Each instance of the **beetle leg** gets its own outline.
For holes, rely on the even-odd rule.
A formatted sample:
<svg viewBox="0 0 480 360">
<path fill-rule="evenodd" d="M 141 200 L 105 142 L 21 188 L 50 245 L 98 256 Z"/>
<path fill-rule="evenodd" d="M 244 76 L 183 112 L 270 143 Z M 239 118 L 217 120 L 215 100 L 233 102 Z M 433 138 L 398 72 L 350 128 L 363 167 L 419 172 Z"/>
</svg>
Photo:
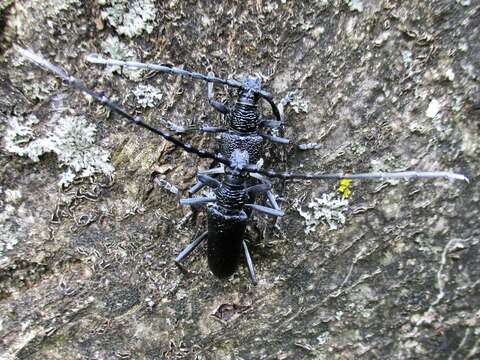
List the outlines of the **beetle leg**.
<svg viewBox="0 0 480 360">
<path fill-rule="evenodd" d="M 276 143 L 285 144 L 289 144 L 290 142 L 290 140 L 289 139 L 276 136 L 264 134 L 258 134 L 261 136 L 266 139 Z"/>
<path fill-rule="evenodd" d="M 223 114 L 227 114 L 229 111 L 227 107 L 223 104 L 222 103 L 215 100 L 214 97 L 213 86 L 213 82 L 208 82 L 207 87 L 207 94 L 210 105 L 212 105 L 215 109 Z M 209 73 L 208 71 L 208 76 L 212 77 L 215 75 L 214 74 L 211 70 Z"/>
<path fill-rule="evenodd" d="M 217 180 L 207 175 L 208 174 L 217 174 L 224 173 L 224 169 L 223 167 L 220 167 L 216 168 L 203 171 L 198 171 L 197 174 L 198 182 L 191 188 L 187 191 L 192 195 L 195 194 L 205 186 L 209 186 L 215 188 L 219 186 L 220 182 Z"/>
<path fill-rule="evenodd" d="M 197 176 L 200 182 L 204 183 L 207 186 L 209 186 L 213 188 L 218 188 L 221 184 L 221 182 L 210 176 L 203 174 L 199 173 L 201 174 L 197 174 Z"/>
<path fill-rule="evenodd" d="M 220 174 L 224 174 L 225 172 L 225 170 L 223 166 L 220 166 L 220 167 L 208 169 L 206 170 L 200 170 L 196 173 L 199 174 L 209 175 Z"/>
<path fill-rule="evenodd" d="M 281 127 L 283 124 L 279 121 L 277 121 L 273 119 L 266 119 L 261 121 L 260 120 L 259 127 L 265 128 L 269 128 L 273 129 Z"/>
<path fill-rule="evenodd" d="M 261 212 L 265 214 L 278 217 L 280 216 L 284 216 L 286 214 L 281 210 L 277 209 L 259 205 L 255 204 L 245 204 L 245 206 L 253 209 L 259 212 Z"/>
<path fill-rule="evenodd" d="M 178 265 L 180 265 L 180 261 L 181 261 L 186 257 L 201 243 L 207 238 L 208 233 L 209 232 L 205 231 L 190 244 L 175 258 L 174 262 Z"/>
<path fill-rule="evenodd" d="M 259 174 L 254 173 L 250 173 L 250 177 L 251 176 L 257 179 L 264 185 L 269 188 L 265 190 L 267 197 L 267 198 L 273 209 L 278 210 L 276 211 L 281 211 L 281 209 L 275 197 L 275 196 L 270 190 L 272 187 L 272 183 L 268 179 L 263 176 Z"/>
<path fill-rule="evenodd" d="M 208 203 L 215 202 L 217 198 L 213 197 L 205 197 L 201 196 L 203 197 L 196 197 L 180 199 L 180 204 L 185 206 L 186 205 L 202 205 Z"/>
<path fill-rule="evenodd" d="M 257 285 L 257 280 L 255 271 L 252 259 L 246 243 L 247 242 L 243 241 L 243 245 L 245 257 L 247 261 L 248 270 L 253 284 L 256 285 Z"/>
<path fill-rule="evenodd" d="M 269 202 L 273 208 L 280 211 L 281 209 L 277 202 L 275 197 L 271 191 L 268 191 L 267 193 L 267 197 L 269 201 Z"/>
<path fill-rule="evenodd" d="M 265 193 L 269 191 L 271 188 L 271 184 L 261 183 L 263 184 L 257 184 L 249 187 L 244 190 L 249 194 L 261 193 Z"/>
<path fill-rule="evenodd" d="M 200 181 L 198 181 L 195 185 L 188 190 L 188 194 L 189 193 L 192 195 L 196 193 L 200 190 L 206 185 Z"/>
</svg>

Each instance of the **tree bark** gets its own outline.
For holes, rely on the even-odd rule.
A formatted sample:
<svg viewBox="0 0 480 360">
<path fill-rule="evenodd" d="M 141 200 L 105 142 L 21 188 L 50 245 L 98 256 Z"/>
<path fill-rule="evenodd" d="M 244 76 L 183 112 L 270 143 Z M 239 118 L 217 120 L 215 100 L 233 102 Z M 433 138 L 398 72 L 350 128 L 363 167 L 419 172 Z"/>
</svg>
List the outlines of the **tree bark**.
<svg viewBox="0 0 480 360">
<path fill-rule="evenodd" d="M 393 2 L 366 0 L 212 2 L 132 0 L 82 1 L 78 0 L 10 1 L 0 6 L 1 43 L 0 86 L 2 149 L 0 156 L 0 359 L 417 359 L 473 359 L 479 357 L 480 256 L 479 229 L 479 136 L 480 2 L 459 0 Z M 84 58 L 91 53 L 128 60 L 171 64 L 204 73 L 208 63 L 218 77 L 241 79 L 244 74 L 260 74 L 277 102 L 289 93 L 292 101 L 286 108 L 285 136 L 297 144 L 315 144 L 305 152 L 294 145 L 269 145 L 265 150 L 265 168 L 303 172 L 359 172 L 413 169 L 454 171 L 470 177 L 470 184 L 442 179 L 406 181 L 353 181 L 349 198 L 344 200 L 337 182 L 273 181 L 287 215 L 276 222 L 259 214 L 250 221 L 247 235 L 260 284 L 252 287 L 245 264 L 228 281 L 217 280 L 208 269 L 205 248 L 201 247 L 186 259 L 183 272 L 172 263 L 176 255 L 205 229 L 206 213 L 179 206 L 178 201 L 195 182 L 196 169 L 207 169 L 212 163 L 182 152 L 155 135 L 131 125 L 26 61 L 14 50 L 13 43 L 34 50 L 157 127 L 164 127 L 170 121 L 183 126 L 207 124 L 225 127 L 225 120 L 208 103 L 205 82 L 155 73 L 108 68 L 87 63 Z M 211 135 L 189 135 L 182 138 L 200 148 L 215 150 L 217 139 Z M 233 104 L 235 91 L 215 85 L 216 99 Z M 265 117 L 272 117 L 268 104 L 260 108 Z M 168 183 L 181 191 L 177 196 Z"/>
</svg>

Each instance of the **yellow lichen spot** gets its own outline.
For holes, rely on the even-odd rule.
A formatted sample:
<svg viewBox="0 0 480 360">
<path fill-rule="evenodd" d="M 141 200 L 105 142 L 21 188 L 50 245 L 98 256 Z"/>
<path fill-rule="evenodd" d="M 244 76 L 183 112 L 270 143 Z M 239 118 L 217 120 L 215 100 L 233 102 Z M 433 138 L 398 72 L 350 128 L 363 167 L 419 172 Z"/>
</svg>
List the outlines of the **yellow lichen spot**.
<svg viewBox="0 0 480 360">
<path fill-rule="evenodd" d="M 351 186 L 352 182 L 352 180 L 348 179 L 342 179 L 340 182 L 340 187 L 339 185 L 338 191 L 342 194 L 344 199 L 348 199 L 350 196 L 352 192 Z"/>
</svg>

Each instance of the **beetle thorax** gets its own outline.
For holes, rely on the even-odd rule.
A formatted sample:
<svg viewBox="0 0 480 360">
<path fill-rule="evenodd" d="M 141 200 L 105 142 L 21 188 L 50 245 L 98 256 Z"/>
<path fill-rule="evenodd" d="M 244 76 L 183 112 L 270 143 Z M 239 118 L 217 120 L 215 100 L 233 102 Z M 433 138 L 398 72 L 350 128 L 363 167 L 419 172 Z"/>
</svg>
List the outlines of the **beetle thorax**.
<svg viewBox="0 0 480 360">
<path fill-rule="evenodd" d="M 232 129 L 242 133 L 250 133 L 258 129 L 258 118 L 257 107 L 256 102 L 254 105 L 250 105 L 243 103 L 237 102 L 232 110 L 229 114 L 227 118 L 229 122 Z"/>
<path fill-rule="evenodd" d="M 243 81 L 243 87 L 239 89 L 238 98 L 234 108 L 229 115 L 229 120 L 231 128 L 240 132 L 252 132 L 258 129 L 258 120 L 257 105 L 259 98 L 259 90 L 261 90 L 261 78 L 246 75 Z"/>
<path fill-rule="evenodd" d="M 240 211 L 244 206 L 248 198 L 247 194 L 245 190 L 245 186 L 243 177 L 234 175 L 227 175 L 225 181 L 215 191 L 216 199 L 219 206 L 229 211 Z"/>
</svg>

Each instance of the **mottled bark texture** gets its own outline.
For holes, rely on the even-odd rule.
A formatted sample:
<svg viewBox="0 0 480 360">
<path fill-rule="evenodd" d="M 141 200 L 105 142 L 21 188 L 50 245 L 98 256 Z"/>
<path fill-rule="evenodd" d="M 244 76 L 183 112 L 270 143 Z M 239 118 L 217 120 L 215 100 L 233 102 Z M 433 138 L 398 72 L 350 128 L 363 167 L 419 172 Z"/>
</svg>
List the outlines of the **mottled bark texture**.
<svg viewBox="0 0 480 360">
<path fill-rule="evenodd" d="M 479 183 L 479 133 L 480 5 L 478 0 L 403 1 L 358 0 L 288 1 L 257 1 L 47 0 L 9 0 L 0 5 L 1 46 L 0 87 L 2 146 L 0 157 L 0 359 L 474 359 L 480 355 Z M 177 197 L 195 182 L 195 169 L 209 167 L 211 163 L 183 153 L 151 134 L 127 124 L 91 100 L 63 86 L 56 78 L 21 60 L 11 46 L 15 43 L 33 49 L 158 126 L 200 124 L 222 125 L 223 119 L 207 104 L 205 83 L 142 71 L 124 71 L 87 64 L 84 57 L 93 52 L 118 58 L 168 63 L 205 73 L 207 63 L 221 77 L 260 73 L 277 101 L 293 91 L 293 103 L 286 109 L 286 136 L 298 143 L 317 143 L 311 151 L 301 151 L 293 146 L 269 145 L 264 154 L 266 167 L 303 171 L 368 171 L 404 169 L 451 170 L 469 175 L 471 184 L 441 180 L 353 182 L 351 196 L 343 201 L 338 182 L 275 182 L 275 191 L 283 196 L 287 216 L 276 223 L 261 215 L 249 224 L 248 235 L 260 285 L 252 287 L 245 265 L 228 281 L 217 280 L 208 270 L 205 246 L 185 261 L 186 273 L 175 267 L 172 260 L 205 226 L 205 214 L 178 206 Z M 183 138 L 201 147 L 215 149 L 215 136 L 190 135 Z M 216 86 L 217 100 L 231 100 L 235 92 Z"/>
</svg>

